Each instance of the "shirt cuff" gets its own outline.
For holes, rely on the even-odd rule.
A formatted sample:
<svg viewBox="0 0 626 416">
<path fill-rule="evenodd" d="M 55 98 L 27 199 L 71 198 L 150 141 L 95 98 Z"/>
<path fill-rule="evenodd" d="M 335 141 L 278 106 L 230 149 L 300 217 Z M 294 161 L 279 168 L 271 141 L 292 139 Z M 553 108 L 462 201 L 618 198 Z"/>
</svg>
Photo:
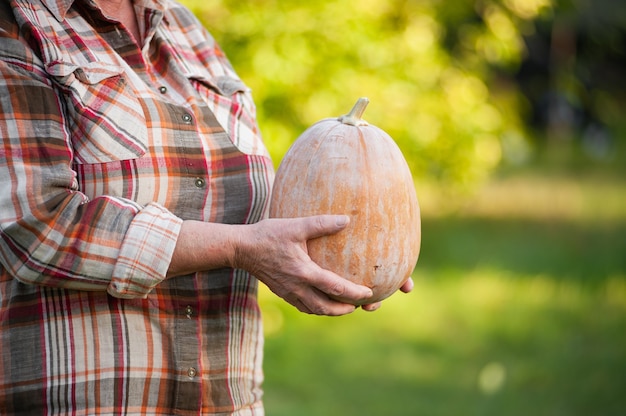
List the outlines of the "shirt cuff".
<svg viewBox="0 0 626 416">
<path fill-rule="evenodd" d="M 146 298 L 153 288 L 165 279 L 183 221 L 160 205 L 152 202 L 142 209 L 133 219 L 122 243 L 119 254 L 107 292 L 112 296 L 119 298 Z"/>
</svg>

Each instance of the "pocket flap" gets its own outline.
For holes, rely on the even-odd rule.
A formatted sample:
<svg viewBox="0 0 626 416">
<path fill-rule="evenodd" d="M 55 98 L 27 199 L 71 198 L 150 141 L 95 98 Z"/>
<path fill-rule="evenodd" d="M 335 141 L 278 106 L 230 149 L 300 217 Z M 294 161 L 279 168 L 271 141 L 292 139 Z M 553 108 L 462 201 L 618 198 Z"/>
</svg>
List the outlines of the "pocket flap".
<svg viewBox="0 0 626 416">
<path fill-rule="evenodd" d="M 228 97 L 240 92 L 249 92 L 250 90 L 240 79 L 225 75 L 209 78 L 205 76 L 192 74 L 187 77 L 201 83 L 212 89 L 220 95 Z"/>
<path fill-rule="evenodd" d="M 90 85 L 97 84 L 107 79 L 123 74 L 124 70 L 122 67 L 116 65 L 99 62 L 93 62 L 82 65 L 78 65 L 70 62 L 58 61 L 54 61 L 46 64 L 46 71 L 51 75 L 59 78 L 63 78 L 67 77 L 73 73 L 79 81 Z"/>
</svg>

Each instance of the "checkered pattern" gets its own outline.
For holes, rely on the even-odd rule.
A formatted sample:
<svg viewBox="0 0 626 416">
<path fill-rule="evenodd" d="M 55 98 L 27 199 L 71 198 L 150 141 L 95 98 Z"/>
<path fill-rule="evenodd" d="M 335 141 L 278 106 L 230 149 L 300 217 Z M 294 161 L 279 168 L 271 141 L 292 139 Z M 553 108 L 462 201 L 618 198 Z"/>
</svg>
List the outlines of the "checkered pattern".
<svg viewBox="0 0 626 416">
<path fill-rule="evenodd" d="M 250 93 L 215 43 L 189 11 L 171 0 L 136 0 L 135 5 L 144 42 L 140 50 L 122 26 L 104 17 L 93 0 L 9 0 L 0 3 L 0 311 L 0 414 L 124 414 L 129 415 L 262 414 L 261 391 L 262 331 L 254 278 L 240 270 L 225 269 L 164 280 L 183 219 L 230 223 L 253 223 L 265 217 L 273 174 L 272 165 L 259 134 Z"/>
</svg>

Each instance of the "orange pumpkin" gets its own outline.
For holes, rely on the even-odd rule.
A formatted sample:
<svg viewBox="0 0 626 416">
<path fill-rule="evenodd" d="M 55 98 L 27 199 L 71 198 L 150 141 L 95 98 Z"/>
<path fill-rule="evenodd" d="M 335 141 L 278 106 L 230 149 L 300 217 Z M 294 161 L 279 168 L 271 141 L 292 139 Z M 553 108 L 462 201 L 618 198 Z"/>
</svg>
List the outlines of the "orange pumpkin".
<svg viewBox="0 0 626 416">
<path fill-rule="evenodd" d="M 349 114 L 341 117 L 321 120 L 305 131 L 286 153 L 276 173 L 271 200 L 270 218 L 291 218 L 322 214 L 346 214 L 351 217 L 349 225 L 341 232 L 309 241 L 308 250 L 310 257 L 319 265 L 357 283 L 370 287 L 375 294 L 362 304 L 377 302 L 386 298 L 399 289 L 413 271 L 419 255 L 421 230 L 419 207 L 411 172 L 400 150 L 391 137 L 382 130 L 361 119 L 369 100 L 361 98 Z"/>
</svg>

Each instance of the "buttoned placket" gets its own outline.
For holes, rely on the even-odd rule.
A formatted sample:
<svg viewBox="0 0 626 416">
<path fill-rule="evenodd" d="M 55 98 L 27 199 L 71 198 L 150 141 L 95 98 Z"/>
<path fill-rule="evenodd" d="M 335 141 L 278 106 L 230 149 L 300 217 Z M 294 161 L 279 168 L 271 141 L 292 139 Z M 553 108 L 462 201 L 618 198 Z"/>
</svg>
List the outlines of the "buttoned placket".
<svg viewBox="0 0 626 416">
<path fill-rule="evenodd" d="M 195 366 L 191 366 L 187 368 L 187 375 L 190 379 L 194 379 L 198 375 L 198 371 L 196 367 Z M 193 308 L 190 304 L 185 307 L 185 313 L 186 319 L 191 320 L 193 315 Z"/>
<path fill-rule="evenodd" d="M 194 125 L 195 119 L 190 112 L 185 111 L 180 115 L 180 119 L 184 125 L 189 126 Z M 200 176 L 196 176 L 193 180 L 194 186 L 199 190 L 204 191 L 207 185 L 207 181 L 206 177 Z M 161 87 L 161 89 L 166 88 L 167 87 Z"/>
<path fill-rule="evenodd" d="M 202 381 L 201 377 L 202 367 L 201 351 L 198 336 L 200 323 L 198 311 L 199 307 L 195 298 L 194 283 L 194 275 L 181 276 L 172 282 L 173 288 L 180 298 L 176 301 L 177 317 L 173 332 L 173 349 L 171 353 L 176 361 L 177 371 L 179 375 L 175 407 L 181 410 L 198 410 L 194 407 L 201 402 Z"/>
<path fill-rule="evenodd" d="M 180 276 L 171 283 L 176 287 L 172 290 L 179 295 L 176 300 L 177 318 L 173 331 L 173 349 L 170 353 L 175 361 L 178 377 L 176 400 L 174 406 L 178 409 L 187 411 L 192 410 L 202 401 L 202 355 L 198 338 L 201 322 L 198 301 L 193 290 L 194 276 Z M 175 130 L 175 144 L 178 149 L 186 149 L 185 152 L 180 152 L 178 157 L 182 158 L 181 167 L 186 168 L 188 177 L 182 184 L 185 189 L 179 189 L 185 196 L 185 203 L 179 215 L 186 219 L 203 220 L 203 211 L 207 202 L 206 189 L 209 185 L 209 175 L 204 146 L 196 126 L 197 118 L 190 108 L 185 105 L 175 104 L 169 99 L 163 99 L 163 112 L 167 112 Z M 158 95 L 169 94 L 169 86 L 156 82 L 154 89 Z"/>
</svg>

